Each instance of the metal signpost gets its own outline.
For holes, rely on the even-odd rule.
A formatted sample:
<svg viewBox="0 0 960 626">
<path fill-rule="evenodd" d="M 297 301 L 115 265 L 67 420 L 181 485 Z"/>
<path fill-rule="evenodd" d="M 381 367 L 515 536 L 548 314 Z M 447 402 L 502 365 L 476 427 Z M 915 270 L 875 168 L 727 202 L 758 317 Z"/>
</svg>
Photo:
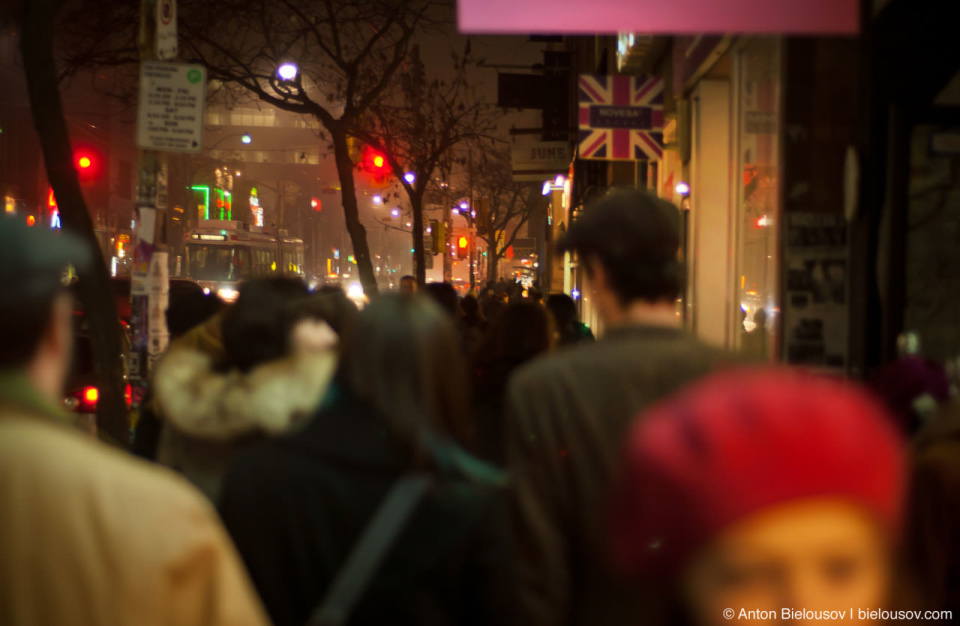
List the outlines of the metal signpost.
<svg viewBox="0 0 960 626">
<path fill-rule="evenodd" d="M 137 133 L 138 160 L 137 181 L 137 202 L 134 221 L 135 236 L 131 282 L 131 325 L 133 353 L 130 360 L 130 377 L 133 384 L 133 406 L 138 409 L 142 401 L 150 370 L 167 347 L 169 336 L 165 315 L 169 299 L 169 259 L 167 225 L 168 209 L 166 152 L 198 152 L 201 147 L 207 71 L 202 66 L 167 62 L 178 55 L 175 0 L 143 0 L 141 7 L 140 47 L 141 59 Z"/>
</svg>

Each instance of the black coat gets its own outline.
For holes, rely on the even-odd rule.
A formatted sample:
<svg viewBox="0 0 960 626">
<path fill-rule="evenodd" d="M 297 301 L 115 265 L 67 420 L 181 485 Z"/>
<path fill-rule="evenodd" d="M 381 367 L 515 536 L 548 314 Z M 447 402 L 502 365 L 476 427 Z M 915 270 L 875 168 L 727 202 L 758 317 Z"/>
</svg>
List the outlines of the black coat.
<svg viewBox="0 0 960 626">
<path fill-rule="evenodd" d="M 380 417 L 335 391 L 335 397 L 302 432 L 269 441 L 241 454 L 228 474 L 221 497 L 221 513 L 273 621 L 278 626 L 302 626 L 321 599 L 378 506 L 396 480 L 406 471 L 398 449 L 383 429 Z M 462 470 L 439 472 L 437 484 L 420 504 L 362 597 L 349 623 L 353 625 L 499 625 L 513 623 L 512 551 L 507 513 L 500 493 L 494 486 L 464 479 Z"/>
</svg>

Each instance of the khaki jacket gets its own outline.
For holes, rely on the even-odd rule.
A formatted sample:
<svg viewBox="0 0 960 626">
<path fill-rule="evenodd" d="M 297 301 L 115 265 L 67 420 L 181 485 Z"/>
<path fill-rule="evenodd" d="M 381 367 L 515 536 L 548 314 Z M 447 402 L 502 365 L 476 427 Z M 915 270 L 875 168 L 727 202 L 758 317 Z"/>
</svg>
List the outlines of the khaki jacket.
<svg viewBox="0 0 960 626">
<path fill-rule="evenodd" d="M 7 626 L 100 626 L 205 625 L 258 626 L 269 623 L 232 544 L 207 500 L 171 472 L 150 466 L 57 423 L 56 409 L 45 406 L 25 384 L 0 375 L 0 624 Z"/>
</svg>

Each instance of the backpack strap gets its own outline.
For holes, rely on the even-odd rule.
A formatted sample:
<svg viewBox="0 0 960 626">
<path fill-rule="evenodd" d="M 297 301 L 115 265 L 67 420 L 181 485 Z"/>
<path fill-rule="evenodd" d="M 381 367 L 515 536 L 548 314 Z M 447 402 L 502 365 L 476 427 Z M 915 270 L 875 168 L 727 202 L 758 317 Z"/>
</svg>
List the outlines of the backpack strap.
<svg viewBox="0 0 960 626">
<path fill-rule="evenodd" d="M 362 595 L 419 502 L 424 497 L 432 483 L 431 476 L 417 473 L 404 475 L 396 482 L 380 505 L 358 541 L 353 547 L 344 565 L 337 573 L 330 588 L 308 621 L 308 626 L 342 626 L 347 623 L 356 603 Z"/>
</svg>

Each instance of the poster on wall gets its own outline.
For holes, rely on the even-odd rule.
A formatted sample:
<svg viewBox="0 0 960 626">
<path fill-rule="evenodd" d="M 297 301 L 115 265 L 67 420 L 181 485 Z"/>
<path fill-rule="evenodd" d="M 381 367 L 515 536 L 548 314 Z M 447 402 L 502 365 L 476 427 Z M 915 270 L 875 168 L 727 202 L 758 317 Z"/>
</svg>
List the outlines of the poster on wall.
<svg viewBox="0 0 960 626">
<path fill-rule="evenodd" d="M 791 364 L 841 374 L 845 373 L 849 364 L 848 330 L 849 316 L 849 274 L 846 221 L 842 215 L 809 213 L 791 213 L 786 215 L 786 224 L 784 234 L 784 270 L 783 335 L 785 360 Z"/>
</svg>

